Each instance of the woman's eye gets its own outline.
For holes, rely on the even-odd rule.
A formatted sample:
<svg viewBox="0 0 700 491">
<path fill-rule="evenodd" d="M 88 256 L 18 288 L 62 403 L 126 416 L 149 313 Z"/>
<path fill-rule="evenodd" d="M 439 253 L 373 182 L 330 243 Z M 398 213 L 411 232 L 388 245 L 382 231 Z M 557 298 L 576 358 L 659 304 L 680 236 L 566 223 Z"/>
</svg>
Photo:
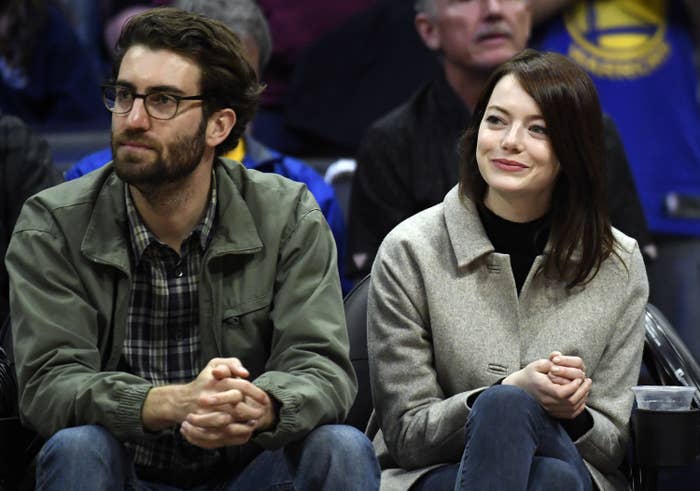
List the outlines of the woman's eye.
<svg viewBox="0 0 700 491">
<path fill-rule="evenodd" d="M 546 135 L 547 131 L 545 127 L 543 126 L 537 125 L 533 125 L 528 129 L 532 132 L 536 134 Z"/>
<path fill-rule="evenodd" d="M 503 122 L 500 118 L 494 115 L 490 115 L 486 116 L 485 121 L 490 124 L 495 125 L 502 124 Z"/>
</svg>

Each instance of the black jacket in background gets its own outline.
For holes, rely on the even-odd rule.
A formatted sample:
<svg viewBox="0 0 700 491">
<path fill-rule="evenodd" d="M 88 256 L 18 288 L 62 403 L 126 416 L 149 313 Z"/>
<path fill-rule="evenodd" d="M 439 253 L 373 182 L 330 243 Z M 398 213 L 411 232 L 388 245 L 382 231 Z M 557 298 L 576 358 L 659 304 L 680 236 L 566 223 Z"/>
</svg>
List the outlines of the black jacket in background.
<svg viewBox="0 0 700 491">
<path fill-rule="evenodd" d="M 0 252 L 2 260 L 0 264 L 0 324 L 9 312 L 9 292 L 8 277 L 4 259 L 13 228 L 25 199 L 30 196 L 61 181 L 60 175 L 54 167 L 47 142 L 31 132 L 19 118 L 7 115 L 0 115 Z"/>
<path fill-rule="evenodd" d="M 368 274 L 381 241 L 392 228 L 408 217 L 442 201 L 445 195 L 458 181 L 458 141 L 469 122 L 470 116 L 462 101 L 454 92 L 444 77 L 434 80 L 415 94 L 411 99 L 373 124 L 363 138 L 357 156 L 357 168 L 353 182 L 350 202 L 346 272 L 349 278 L 356 280 Z M 605 116 L 605 162 L 608 173 L 608 198 L 612 225 L 638 241 L 641 247 L 651 243 L 651 238 L 620 137 L 611 119 Z"/>
</svg>

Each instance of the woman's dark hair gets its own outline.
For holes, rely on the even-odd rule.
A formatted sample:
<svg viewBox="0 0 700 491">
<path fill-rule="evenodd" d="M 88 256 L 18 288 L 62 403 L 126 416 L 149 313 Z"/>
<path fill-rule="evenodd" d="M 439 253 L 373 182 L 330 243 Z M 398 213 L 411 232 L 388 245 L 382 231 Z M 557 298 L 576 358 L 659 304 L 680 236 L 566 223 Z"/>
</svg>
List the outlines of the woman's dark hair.
<svg viewBox="0 0 700 491">
<path fill-rule="evenodd" d="M 562 168 L 554 186 L 550 208 L 550 250 L 546 255 L 541 268 L 546 277 L 564 279 L 568 288 L 585 284 L 596 275 L 603 261 L 615 251 L 607 208 L 606 175 L 603 159 L 604 140 L 602 114 L 596 89 L 591 79 L 582 68 L 564 56 L 556 53 L 542 53 L 528 49 L 498 67 L 489 79 L 476 105 L 469 127 L 460 142 L 460 195 L 470 197 L 476 202 L 483 202 L 488 187 L 480 173 L 476 159 L 476 148 L 479 128 L 494 87 L 505 75 L 513 74 L 523 89 L 536 101 L 546 123 L 548 138 Z"/>
<path fill-rule="evenodd" d="M 196 63 L 201 68 L 201 93 L 205 96 L 203 110 L 205 119 L 218 110 L 231 107 L 236 113 L 236 123 L 229 135 L 216 149 L 216 155 L 221 155 L 235 148 L 248 123 L 255 113 L 262 87 L 259 83 L 255 72 L 245 59 L 240 39 L 223 23 L 198 14 L 172 8 L 155 8 L 135 16 L 126 23 L 117 42 L 113 74 L 116 80 L 125 53 L 134 45 L 142 45 L 152 50 L 162 49 L 171 51 Z"/>
</svg>

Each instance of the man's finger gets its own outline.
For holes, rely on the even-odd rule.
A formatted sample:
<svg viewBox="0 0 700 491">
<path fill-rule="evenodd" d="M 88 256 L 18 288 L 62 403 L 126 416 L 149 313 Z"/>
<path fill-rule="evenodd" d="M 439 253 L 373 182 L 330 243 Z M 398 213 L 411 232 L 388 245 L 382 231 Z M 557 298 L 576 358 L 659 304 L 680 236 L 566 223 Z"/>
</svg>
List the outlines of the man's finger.
<svg viewBox="0 0 700 491">
<path fill-rule="evenodd" d="M 189 424 L 197 427 L 210 429 L 211 428 L 221 428 L 233 422 L 233 418 L 232 415 L 224 411 L 213 411 L 215 412 L 201 413 L 191 413 L 187 415 L 186 420 Z"/>
<path fill-rule="evenodd" d="M 248 371 L 237 358 L 215 358 L 210 361 L 209 366 L 211 367 L 213 376 L 219 379 L 227 377 L 237 377 L 248 378 L 250 374 Z"/>
<path fill-rule="evenodd" d="M 180 432 L 186 440 L 194 445 L 207 449 L 218 448 L 225 446 L 237 445 L 241 445 L 247 442 L 250 438 L 255 428 L 256 421 L 252 421 L 245 424 L 233 423 L 218 429 L 209 429 L 196 426 L 184 421 L 180 428 Z"/>
</svg>

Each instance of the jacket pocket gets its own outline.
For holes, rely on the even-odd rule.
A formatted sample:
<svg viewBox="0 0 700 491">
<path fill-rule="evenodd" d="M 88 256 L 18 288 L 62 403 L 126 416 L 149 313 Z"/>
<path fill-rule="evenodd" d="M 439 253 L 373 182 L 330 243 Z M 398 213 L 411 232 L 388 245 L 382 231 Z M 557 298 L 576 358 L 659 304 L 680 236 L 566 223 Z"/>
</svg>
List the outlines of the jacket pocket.
<svg viewBox="0 0 700 491">
<path fill-rule="evenodd" d="M 223 344 L 224 352 L 239 359 L 243 365 L 250 373 L 250 381 L 264 372 L 270 352 L 273 325 L 270 319 L 270 311 L 271 305 L 268 298 L 258 298 L 241 303 L 234 307 L 224 310 L 222 322 Z"/>
</svg>

